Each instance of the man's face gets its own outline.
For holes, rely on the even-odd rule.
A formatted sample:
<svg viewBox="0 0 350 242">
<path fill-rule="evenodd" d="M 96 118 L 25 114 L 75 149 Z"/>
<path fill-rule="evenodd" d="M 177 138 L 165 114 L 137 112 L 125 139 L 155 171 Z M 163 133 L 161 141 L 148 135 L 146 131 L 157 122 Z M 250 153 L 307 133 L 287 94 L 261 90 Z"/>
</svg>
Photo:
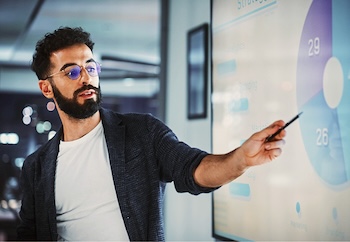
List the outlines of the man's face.
<svg viewBox="0 0 350 242">
<path fill-rule="evenodd" d="M 54 99 L 59 108 L 70 117 L 77 119 L 84 119 L 90 117 L 99 110 L 101 101 L 101 94 L 99 86 L 99 80 L 98 76 L 90 76 L 85 68 L 87 66 L 93 61 L 91 50 L 84 44 L 78 44 L 65 49 L 54 52 L 50 58 L 53 68 L 51 69 L 52 73 L 58 73 L 49 78 L 54 96 Z M 78 78 L 74 80 L 69 78 L 69 69 L 75 65 L 83 67 Z"/>
<path fill-rule="evenodd" d="M 52 85 L 53 91 L 56 102 L 60 109 L 64 112 L 69 116 L 76 119 L 84 119 L 90 117 L 98 111 L 100 107 L 101 99 L 101 95 L 100 88 L 97 88 L 91 85 L 84 86 L 74 92 L 74 96 L 70 99 L 65 97 L 58 89 L 53 83 Z M 94 90 L 97 95 L 96 100 L 92 98 L 85 100 L 83 104 L 78 103 L 78 94 L 83 92 L 86 90 Z"/>
</svg>

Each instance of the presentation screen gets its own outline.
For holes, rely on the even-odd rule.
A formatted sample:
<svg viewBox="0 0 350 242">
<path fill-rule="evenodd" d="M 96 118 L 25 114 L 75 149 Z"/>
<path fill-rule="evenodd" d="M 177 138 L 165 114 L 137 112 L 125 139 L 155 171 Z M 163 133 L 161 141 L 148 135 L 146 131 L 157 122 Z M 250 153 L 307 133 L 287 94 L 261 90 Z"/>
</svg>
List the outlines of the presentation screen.
<svg viewBox="0 0 350 242">
<path fill-rule="evenodd" d="M 266 127 L 276 120 L 282 119 L 287 122 L 299 113 L 304 113 L 286 129 L 287 136 L 282 155 L 270 163 L 250 168 L 242 176 L 230 183 L 225 185 L 213 193 L 213 236 L 220 239 L 269 241 L 274 240 L 325 240 L 329 241 L 350 240 L 350 0 L 212 0 L 212 66 L 213 88 L 212 92 L 213 124 L 212 128 L 213 138 L 212 145 L 214 153 L 225 153 L 239 146 L 254 133 Z"/>
</svg>

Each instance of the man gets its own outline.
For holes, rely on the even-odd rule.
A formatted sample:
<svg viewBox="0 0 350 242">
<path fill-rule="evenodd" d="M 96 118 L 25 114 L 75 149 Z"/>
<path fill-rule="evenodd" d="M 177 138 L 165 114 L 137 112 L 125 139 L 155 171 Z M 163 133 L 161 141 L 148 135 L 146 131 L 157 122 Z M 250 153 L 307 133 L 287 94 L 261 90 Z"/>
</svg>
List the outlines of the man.
<svg viewBox="0 0 350 242">
<path fill-rule="evenodd" d="M 31 240 L 148 240 L 156 241 L 164 240 L 162 210 L 163 194 L 166 182 L 173 182 L 178 192 L 188 192 L 194 194 L 209 192 L 241 175 L 250 167 L 268 162 L 280 155 L 285 131 L 281 132 L 272 142 L 266 142 L 266 138 L 271 135 L 283 125 L 284 121 L 277 121 L 265 129 L 253 135 L 241 146 L 229 153 L 221 155 L 213 155 L 191 147 L 179 141 L 171 130 L 156 118 L 145 114 L 121 114 L 100 108 L 101 94 L 99 82 L 100 65 L 94 60 L 92 51 L 94 43 L 90 39 L 90 35 L 79 28 L 61 28 L 49 34 L 38 42 L 32 63 L 32 68 L 38 77 L 40 89 L 45 97 L 54 100 L 63 126 L 53 138 L 26 159 L 22 170 L 21 183 L 23 190 L 22 206 L 20 211 L 21 223 L 18 229 L 18 239 Z"/>
</svg>

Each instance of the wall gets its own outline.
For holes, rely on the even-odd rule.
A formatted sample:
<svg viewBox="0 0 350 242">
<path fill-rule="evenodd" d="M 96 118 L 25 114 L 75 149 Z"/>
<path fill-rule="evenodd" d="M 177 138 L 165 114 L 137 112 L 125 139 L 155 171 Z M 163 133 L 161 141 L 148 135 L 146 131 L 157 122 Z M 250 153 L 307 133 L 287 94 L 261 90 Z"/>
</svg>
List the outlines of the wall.
<svg viewBox="0 0 350 242">
<path fill-rule="evenodd" d="M 191 146 L 210 151 L 211 145 L 211 125 L 210 120 L 211 112 L 208 98 L 208 118 L 203 120 L 187 120 L 187 88 L 186 55 L 187 45 L 186 39 L 188 30 L 205 22 L 210 23 L 210 0 L 169 0 L 169 9 L 170 13 L 169 20 L 168 64 L 166 104 L 166 121 L 169 127 L 174 131 L 178 138 Z M 165 235 L 167 241 L 184 241 L 188 240 L 207 241 L 212 241 L 211 232 L 211 194 L 203 194 L 195 196 L 188 194 L 181 194 L 176 192 L 173 185 L 171 184 L 167 186 L 165 200 L 165 209 L 164 213 L 165 219 Z M 208 97 L 209 97 L 210 90 L 208 90 Z"/>
</svg>

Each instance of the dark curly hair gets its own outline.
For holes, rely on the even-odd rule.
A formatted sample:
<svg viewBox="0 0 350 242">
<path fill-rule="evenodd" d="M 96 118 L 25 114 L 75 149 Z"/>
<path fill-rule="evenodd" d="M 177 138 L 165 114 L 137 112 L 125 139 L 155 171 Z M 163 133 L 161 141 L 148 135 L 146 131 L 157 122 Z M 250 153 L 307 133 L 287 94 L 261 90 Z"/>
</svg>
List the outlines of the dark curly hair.
<svg viewBox="0 0 350 242">
<path fill-rule="evenodd" d="M 35 52 L 32 59 L 31 68 L 37 76 L 39 80 L 46 79 L 49 74 L 48 72 L 50 67 L 50 57 L 53 52 L 77 44 L 86 44 L 92 51 L 94 44 L 90 38 L 90 33 L 86 32 L 80 27 L 75 28 L 65 27 L 61 27 L 57 29 L 52 33 L 47 33 L 42 39 L 37 42 Z"/>
</svg>

